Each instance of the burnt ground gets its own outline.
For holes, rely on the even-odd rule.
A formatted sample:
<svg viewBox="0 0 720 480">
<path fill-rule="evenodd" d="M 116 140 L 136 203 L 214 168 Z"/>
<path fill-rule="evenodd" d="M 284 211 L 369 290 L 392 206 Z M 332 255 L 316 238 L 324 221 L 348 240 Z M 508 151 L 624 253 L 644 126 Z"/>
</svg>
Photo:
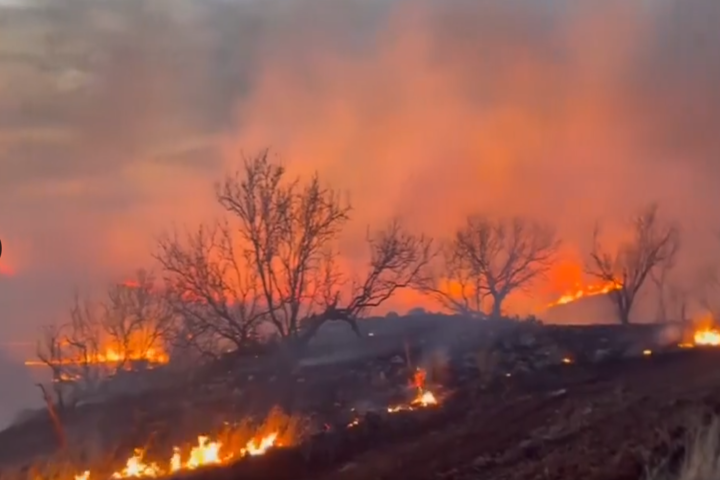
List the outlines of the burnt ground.
<svg viewBox="0 0 720 480">
<path fill-rule="evenodd" d="M 659 344 L 657 329 L 609 327 L 573 328 L 516 324 L 500 326 L 494 334 L 484 325 L 480 336 L 497 356 L 489 379 L 485 361 L 478 371 L 478 342 L 465 327 L 458 330 L 467 344 L 450 349 L 448 372 L 435 378 L 431 389 L 442 396 L 439 407 L 389 415 L 383 408 L 407 391 L 408 369 L 401 357 L 408 352 L 417 365 L 433 355 L 438 335 L 429 329 L 414 336 L 388 337 L 375 346 L 361 345 L 368 354 L 350 361 L 313 365 L 280 379 L 261 369 L 252 372 L 225 365 L 214 374 L 204 372 L 202 382 L 84 406 L 64 419 L 68 429 L 90 435 L 93 446 L 102 452 L 113 450 L 122 458 L 136 446 L 154 442 L 166 449 L 205 431 L 212 416 L 218 421 L 245 417 L 253 405 L 270 406 L 285 403 L 295 414 L 313 416 L 330 431 L 308 434 L 297 447 L 285 448 L 220 469 L 195 473 L 199 480 L 262 479 L 274 480 L 449 479 L 638 479 L 646 465 L 664 458 L 694 416 L 720 407 L 720 351 L 699 349 L 681 350 Z M 0 433 L 0 465 L 34 453 L 47 454 L 58 447 L 49 421 L 41 416 Z M 358 427 L 345 428 L 352 410 L 360 404 L 376 406 L 363 409 Z M 641 355 L 645 347 L 654 349 L 651 356 Z M 124 446 L 106 442 L 123 438 Z M 574 360 L 570 365 L 560 361 L 568 356 Z M 448 346 L 447 336 L 439 343 Z"/>
<path fill-rule="evenodd" d="M 639 480 L 647 467 L 675 454 L 688 427 L 708 414 L 720 411 L 720 352 L 711 350 L 692 350 L 647 357 L 621 360 L 593 366 L 568 366 L 562 373 L 532 385 L 507 385 L 506 391 L 489 393 L 469 385 L 435 411 L 409 413 L 406 418 L 390 417 L 365 427 L 363 431 L 338 433 L 337 438 L 329 441 L 316 440 L 315 446 L 279 452 L 227 468 L 200 474 L 205 480 L 221 480 L 233 478 L 287 480 L 447 479 L 570 480 Z"/>
</svg>

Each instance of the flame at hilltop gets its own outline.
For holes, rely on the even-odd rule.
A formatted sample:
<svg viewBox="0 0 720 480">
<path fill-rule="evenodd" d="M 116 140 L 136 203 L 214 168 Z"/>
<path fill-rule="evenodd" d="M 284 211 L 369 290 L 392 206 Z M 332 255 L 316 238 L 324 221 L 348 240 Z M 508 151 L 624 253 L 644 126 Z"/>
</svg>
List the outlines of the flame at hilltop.
<svg viewBox="0 0 720 480">
<path fill-rule="evenodd" d="M 112 347 L 108 347 L 100 353 L 89 355 L 88 358 L 64 358 L 54 361 L 50 359 L 50 365 L 68 365 L 91 364 L 118 364 L 125 361 L 134 362 L 146 361 L 150 364 L 165 364 L 169 362 L 169 357 L 165 352 L 160 349 L 151 348 L 142 353 L 132 352 L 124 355 Z M 26 366 L 44 366 L 48 364 L 41 361 L 29 360 L 24 362 Z"/>
<path fill-rule="evenodd" d="M 585 286 L 577 285 L 575 289 L 563 295 L 558 299 L 547 306 L 549 308 L 574 302 L 583 298 L 607 294 L 612 291 L 619 289 L 621 286 L 614 282 L 610 282 L 603 284 L 596 284 Z"/>
</svg>

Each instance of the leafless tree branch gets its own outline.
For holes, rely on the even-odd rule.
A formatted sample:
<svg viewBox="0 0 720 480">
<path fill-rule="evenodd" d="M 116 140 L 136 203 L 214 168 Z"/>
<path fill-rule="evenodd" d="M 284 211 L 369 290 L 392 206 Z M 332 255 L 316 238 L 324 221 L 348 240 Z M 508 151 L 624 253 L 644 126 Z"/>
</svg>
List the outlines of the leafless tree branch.
<svg viewBox="0 0 720 480">
<path fill-rule="evenodd" d="M 284 166 L 270 161 L 269 152 L 265 151 L 254 157 L 246 158 L 240 171 L 227 177 L 216 188 L 218 202 L 235 220 L 237 244 L 242 246 L 245 267 L 253 272 L 261 295 L 265 317 L 285 343 L 302 348 L 326 320 L 346 321 L 358 332 L 355 318 L 388 300 L 398 289 L 410 287 L 417 282 L 430 255 L 430 241 L 424 237 L 412 234 L 404 230 L 398 221 L 393 222 L 384 230 L 368 236 L 370 255 L 367 277 L 351 278 L 339 268 L 337 246 L 338 239 L 350 217 L 351 207 L 336 190 L 323 185 L 316 174 L 305 183 L 298 178 L 289 178 Z"/>
<path fill-rule="evenodd" d="M 230 228 L 226 223 L 217 222 L 209 226 L 201 226 L 197 231 L 181 236 L 175 232 L 160 239 L 158 251 L 155 256 L 163 269 L 166 299 L 172 310 L 179 318 L 178 329 L 173 337 L 175 346 L 179 348 L 189 347 L 206 357 L 216 357 L 229 348 L 241 350 L 256 340 L 258 326 L 268 313 L 263 303 L 258 278 L 247 254 L 237 249 Z"/>
<path fill-rule="evenodd" d="M 479 216 L 470 216 L 463 227 L 458 229 L 444 256 L 446 265 L 441 274 L 443 285 L 436 284 L 431 293 L 458 313 L 483 314 L 482 307 L 486 298 L 492 298 L 490 316 L 499 317 L 502 313 L 502 304 L 511 292 L 531 286 L 534 280 L 546 273 L 554 263 L 560 243 L 553 228 L 518 217 L 510 219 L 495 219 Z"/>
<path fill-rule="evenodd" d="M 609 297 L 615 305 L 619 321 L 623 324 L 630 324 L 630 314 L 638 294 L 650 275 L 664 265 L 671 266 L 680 246 L 679 230 L 675 225 L 664 223 L 660 220 L 658 206 L 654 204 L 646 208 L 632 220 L 631 225 L 633 236 L 630 241 L 620 245 L 613 253 L 601 244 L 599 227 L 595 228 L 593 247 L 586 269 L 587 273 L 605 282 L 613 283 L 617 288 L 609 292 Z"/>
</svg>

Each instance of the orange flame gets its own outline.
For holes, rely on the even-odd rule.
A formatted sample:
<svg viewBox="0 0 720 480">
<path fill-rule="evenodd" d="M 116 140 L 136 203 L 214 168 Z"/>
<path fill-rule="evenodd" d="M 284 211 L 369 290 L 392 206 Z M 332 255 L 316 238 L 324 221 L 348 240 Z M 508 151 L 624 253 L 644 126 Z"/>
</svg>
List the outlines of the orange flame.
<svg viewBox="0 0 720 480">
<path fill-rule="evenodd" d="M 616 282 L 608 282 L 603 284 L 598 284 L 582 287 L 578 284 L 575 290 L 567 293 L 563 295 L 558 299 L 552 303 L 548 304 L 548 308 L 566 304 L 576 301 L 582 298 L 606 294 L 612 291 L 620 289 L 622 287 Z"/>
<path fill-rule="evenodd" d="M 720 330 L 711 328 L 704 328 L 695 332 L 693 336 L 693 341 L 695 345 L 702 346 L 720 346 Z"/>
<path fill-rule="evenodd" d="M 180 448 L 174 446 L 172 455 L 167 464 L 167 468 L 162 467 L 160 463 L 144 461 L 145 450 L 141 449 L 136 449 L 133 454 L 126 461 L 124 467 L 110 475 L 114 479 L 141 478 L 158 478 L 184 471 L 190 471 L 209 466 L 225 464 L 247 456 L 256 456 L 265 454 L 271 449 L 279 446 L 277 432 L 273 432 L 267 435 L 253 438 L 240 450 L 223 452 L 224 445 L 218 441 L 210 441 L 208 436 L 198 436 L 197 445 L 192 447 L 187 458 L 183 459 Z M 79 474 L 74 475 L 74 480 L 91 480 L 91 470 L 86 470 Z"/>
<path fill-rule="evenodd" d="M 87 359 L 79 358 L 68 358 L 55 361 L 50 361 L 50 365 L 60 365 L 103 364 L 119 364 L 124 361 L 132 362 L 145 361 L 152 365 L 160 365 L 169 363 L 169 357 L 162 349 L 148 348 L 144 353 L 139 353 L 130 348 L 128 353 L 124 355 L 116 349 L 111 347 L 106 347 L 103 353 L 90 355 Z M 35 360 L 28 360 L 23 363 L 27 366 L 43 366 L 48 365 L 44 362 Z"/>
<path fill-rule="evenodd" d="M 392 413 L 403 411 L 413 410 L 417 408 L 423 408 L 436 405 L 439 403 L 437 399 L 433 393 L 425 388 L 427 373 L 424 369 L 418 368 L 413 376 L 412 383 L 417 390 L 416 396 L 408 405 L 399 405 L 388 407 L 387 412 Z"/>
</svg>

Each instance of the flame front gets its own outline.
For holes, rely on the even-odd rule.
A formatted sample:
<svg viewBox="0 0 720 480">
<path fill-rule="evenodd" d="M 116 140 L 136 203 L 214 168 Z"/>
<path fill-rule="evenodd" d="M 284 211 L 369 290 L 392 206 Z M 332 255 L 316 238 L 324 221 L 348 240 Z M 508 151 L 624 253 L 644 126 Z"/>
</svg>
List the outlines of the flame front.
<svg viewBox="0 0 720 480">
<path fill-rule="evenodd" d="M 75 365 L 88 364 L 92 365 L 109 364 L 119 364 L 125 361 L 132 362 L 145 361 L 150 364 L 159 365 L 167 364 L 169 361 L 169 357 L 165 352 L 160 349 L 151 348 L 145 349 L 143 353 L 138 353 L 131 350 L 127 355 L 123 355 L 116 349 L 111 347 L 107 347 L 100 353 L 92 355 L 85 359 L 66 358 L 59 361 L 51 361 L 51 365 Z M 47 365 L 45 362 L 33 360 L 23 362 L 27 366 L 43 366 Z"/>
<path fill-rule="evenodd" d="M 705 328 L 699 330 L 694 333 L 693 340 L 694 344 L 700 346 L 720 346 L 720 330 L 709 328 Z"/>
<path fill-rule="evenodd" d="M 617 290 L 621 287 L 617 282 L 608 282 L 603 284 L 598 284 L 582 287 L 578 284 L 574 290 L 563 295 L 558 299 L 547 306 L 549 308 L 570 303 L 578 300 L 582 298 L 606 294 L 612 291 Z"/>
<path fill-rule="evenodd" d="M 158 465 L 153 463 L 149 464 L 145 463 L 143 459 L 144 455 L 144 451 L 141 449 L 136 449 L 133 455 L 126 462 L 125 467 L 121 470 L 112 474 L 112 478 L 117 479 L 126 478 L 155 477 L 160 476 L 162 472 Z M 90 474 L 86 472 L 88 478 Z"/>
<path fill-rule="evenodd" d="M 247 443 L 245 447 L 242 451 L 242 455 L 256 456 L 265 454 L 268 450 L 275 446 L 277 438 L 277 433 L 273 433 L 259 439 L 252 439 Z"/>
<path fill-rule="evenodd" d="M 184 460 L 179 447 L 174 447 L 172 456 L 167 463 L 167 468 L 163 468 L 157 463 L 149 463 L 144 460 L 144 450 L 136 449 L 132 456 L 126 460 L 124 468 L 112 474 L 111 478 L 116 479 L 139 478 L 158 478 L 184 471 L 190 471 L 205 467 L 225 464 L 249 456 L 256 456 L 265 454 L 271 449 L 278 446 L 278 433 L 274 432 L 267 435 L 252 438 L 246 443 L 245 447 L 237 451 L 224 452 L 222 443 L 218 441 L 210 441 L 209 436 L 198 436 L 197 445 L 192 448 Z M 91 471 L 87 470 L 79 474 L 74 475 L 74 480 L 91 480 Z"/>
</svg>

